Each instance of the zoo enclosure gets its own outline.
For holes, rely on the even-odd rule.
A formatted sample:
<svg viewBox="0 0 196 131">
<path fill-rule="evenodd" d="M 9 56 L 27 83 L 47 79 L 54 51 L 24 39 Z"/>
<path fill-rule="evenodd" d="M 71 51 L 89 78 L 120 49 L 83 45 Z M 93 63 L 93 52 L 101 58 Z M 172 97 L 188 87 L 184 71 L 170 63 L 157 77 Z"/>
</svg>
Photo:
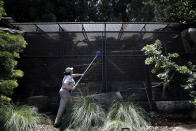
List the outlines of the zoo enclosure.
<svg viewBox="0 0 196 131">
<path fill-rule="evenodd" d="M 83 72 L 84 70 L 95 55 L 96 51 L 101 51 L 101 55 L 81 82 L 81 88 L 95 93 L 120 91 L 124 96 L 131 97 L 132 100 L 145 100 L 149 99 L 152 100 L 161 99 L 158 97 L 153 97 L 151 86 L 152 82 L 151 75 L 149 67 L 144 64 L 145 56 L 141 50 L 144 45 L 154 43 L 155 39 L 160 39 L 163 44 L 163 50 L 165 53 L 174 52 L 183 53 L 184 49 L 181 38 L 181 33 L 177 31 L 171 30 L 178 24 L 174 23 L 150 23 L 146 22 L 130 23 L 123 22 L 119 23 L 112 22 L 108 23 L 98 22 L 95 23 L 59 22 L 53 23 L 10 23 L 14 26 L 16 26 L 25 31 L 24 37 L 29 44 L 22 55 L 19 66 L 25 73 L 25 77 L 20 81 L 21 86 L 18 92 L 20 97 L 25 97 L 41 95 L 50 96 L 50 98 L 55 98 L 59 88 L 61 87 L 62 74 L 66 66 L 72 66 L 75 68 L 74 72 Z"/>
</svg>

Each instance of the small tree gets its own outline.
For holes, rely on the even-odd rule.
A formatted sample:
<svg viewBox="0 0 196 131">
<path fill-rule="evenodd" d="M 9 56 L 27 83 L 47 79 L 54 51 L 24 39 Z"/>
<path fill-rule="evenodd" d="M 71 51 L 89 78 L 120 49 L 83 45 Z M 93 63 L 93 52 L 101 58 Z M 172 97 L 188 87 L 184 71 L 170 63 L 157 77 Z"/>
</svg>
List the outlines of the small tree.
<svg viewBox="0 0 196 131">
<path fill-rule="evenodd" d="M 12 99 L 8 98 L 13 94 L 13 89 L 17 87 L 18 86 L 17 79 L 18 78 L 23 76 L 23 72 L 20 70 L 16 69 L 17 63 L 17 62 L 15 59 L 20 57 L 19 54 L 26 46 L 27 44 L 23 37 L 19 34 L 11 34 L 0 30 L 0 103 L 4 102 L 8 102 Z M 0 0 L 0 21 L 2 16 L 2 15 L 6 15 L 3 5 L 4 4 L 2 0 Z"/>
<path fill-rule="evenodd" d="M 13 89 L 17 87 L 18 86 L 17 79 L 18 78 L 23 76 L 23 72 L 20 70 L 16 69 L 17 63 L 17 62 L 16 58 L 20 58 L 19 53 L 25 48 L 27 44 L 23 37 L 19 34 L 15 35 L 8 33 L 5 32 L 0 30 L 0 102 L 4 101 L 8 101 L 12 100 L 8 97 L 11 96 L 13 93 Z"/>
<path fill-rule="evenodd" d="M 161 52 L 162 46 L 161 41 L 157 40 L 156 40 L 154 44 L 151 44 L 147 45 L 142 49 L 147 57 L 145 61 L 145 64 L 150 65 L 152 65 L 152 70 L 150 71 L 158 77 L 161 82 L 158 84 L 163 86 L 162 93 L 162 97 L 166 96 L 165 95 L 165 90 L 166 88 L 171 86 L 178 87 L 182 87 L 185 89 L 193 89 L 196 84 L 196 66 L 190 62 L 186 63 L 188 64 L 182 65 L 177 64 L 176 59 L 177 57 L 178 59 L 179 55 L 178 53 L 169 53 L 165 55 L 163 55 L 162 50 Z M 192 96 L 194 96 L 194 91 L 191 91 Z"/>
</svg>

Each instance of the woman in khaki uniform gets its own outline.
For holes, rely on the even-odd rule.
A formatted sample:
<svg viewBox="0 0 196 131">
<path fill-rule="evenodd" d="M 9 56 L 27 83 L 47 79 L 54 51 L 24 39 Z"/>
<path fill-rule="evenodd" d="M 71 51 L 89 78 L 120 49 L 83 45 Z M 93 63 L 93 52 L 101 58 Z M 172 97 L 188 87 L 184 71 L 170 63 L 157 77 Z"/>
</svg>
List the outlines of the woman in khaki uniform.
<svg viewBox="0 0 196 131">
<path fill-rule="evenodd" d="M 75 77 L 79 77 L 84 75 L 82 74 L 73 74 L 73 67 L 67 67 L 65 70 L 61 88 L 59 92 L 60 96 L 61 100 L 60 98 L 60 103 L 57 115 L 55 120 L 54 127 L 59 127 L 61 123 L 61 118 L 66 107 L 67 106 L 72 103 L 72 100 L 70 92 L 73 88 L 74 89 L 75 82 L 73 78 Z"/>
</svg>

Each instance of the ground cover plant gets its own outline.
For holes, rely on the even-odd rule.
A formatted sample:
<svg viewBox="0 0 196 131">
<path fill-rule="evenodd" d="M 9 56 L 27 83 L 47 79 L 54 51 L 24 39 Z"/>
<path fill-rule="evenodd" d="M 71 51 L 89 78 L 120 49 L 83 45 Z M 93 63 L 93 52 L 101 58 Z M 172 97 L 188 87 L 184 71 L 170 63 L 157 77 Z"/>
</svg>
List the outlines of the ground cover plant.
<svg viewBox="0 0 196 131">
<path fill-rule="evenodd" d="M 32 130 L 36 128 L 39 124 L 44 124 L 42 123 L 49 124 L 50 122 L 50 121 L 46 116 L 39 113 L 38 112 L 37 108 L 29 106 L 17 106 L 9 104 L 10 105 L 4 105 L 0 107 L 0 122 L 1 126 L 0 129 L 6 131 L 23 131 Z"/>
<path fill-rule="evenodd" d="M 151 130 L 148 122 L 146 119 L 146 112 L 141 108 L 137 106 L 130 102 L 124 102 L 120 100 L 115 101 L 111 106 L 111 107 L 112 108 L 106 107 L 110 109 L 108 111 L 104 110 L 105 108 L 99 104 L 95 102 L 94 98 L 91 96 L 82 96 L 77 99 L 78 100 L 73 106 L 72 112 L 67 112 L 71 114 L 71 115 L 70 119 L 68 114 L 65 115 L 65 118 L 68 118 L 70 122 L 68 123 L 67 124 L 67 119 L 63 124 L 63 125 L 68 124 L 68 127 L 64 130 L 67 131 L 71 130 L 84 131 L 92 131 L 93 129 L 97 129 L 102 131 L 118 131 L 125 127 L 128 128 L 133 131 L 147 130 Z"/>
<path fill-rule="evenodd" d="M 106 121 L 104 124 L 103 131 L 119 131 L 123 129 L 121 128 L 128 128 L 132 131 L 144 131 L 151 130 L 149 125 L 146 119 L 146 115 L 145 111 L 141 108 L 133 104 L 134 103 L 119 101 L 115 101 L 109 110 Z"/>
<path fill-rule="evenodd" d="M 73 106 L 73 109 L 71 117 L 70 122 L 69 128 L 73 128 L 78 131 L 90 131 L 94 128 L 101 127 L 103 124 L 106 118 L 104 109 L 99 104 L 95 103 L 92 97 L 85 96 L 81 96 L 78 100 Z"/>
</svg>

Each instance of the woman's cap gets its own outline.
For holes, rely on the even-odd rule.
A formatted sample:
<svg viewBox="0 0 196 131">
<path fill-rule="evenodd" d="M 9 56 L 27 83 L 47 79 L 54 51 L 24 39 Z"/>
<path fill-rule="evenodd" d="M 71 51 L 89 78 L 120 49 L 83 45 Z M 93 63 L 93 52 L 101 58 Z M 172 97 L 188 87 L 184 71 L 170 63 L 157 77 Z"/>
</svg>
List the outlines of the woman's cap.
<svg viewBox="0 0 196 131">
<path fill-rule="evenodd" d="M 70 73 L 73 69 L 73 67 L 67 67 L 65 70 L 66 73 Z"/>
</svg>

